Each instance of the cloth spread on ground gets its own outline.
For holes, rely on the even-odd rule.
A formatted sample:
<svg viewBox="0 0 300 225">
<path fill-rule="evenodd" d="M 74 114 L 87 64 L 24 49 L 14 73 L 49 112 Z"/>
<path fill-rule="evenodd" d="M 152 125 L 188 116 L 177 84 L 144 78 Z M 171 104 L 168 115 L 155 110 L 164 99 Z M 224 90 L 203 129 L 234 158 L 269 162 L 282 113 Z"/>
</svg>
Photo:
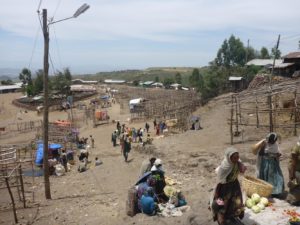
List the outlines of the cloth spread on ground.
<svg viewBox="0 0 300 225">
<path fill-rule="evenodd" d="M 274 202 L 271 207 L 267 207 L 259 213 L 255 214 L 252 210 L 247 208 L 245 212 L 245 215 L 242 221 L 245 225 L 261 224 L 262 225 L 284 225 L 288 224 L 289 216 L 284 212 L 287 212 L 283 210 L 294 210 L 298 213 L 300 213 L 300 208 L 298 207 L 294 207 L 289 204 L 285 201 L 274 199 Z"/>
<path fill-rule="evenodd" d="M 182 216 L 183 214 L 183 212 L 190 210 L 190 206 L 184 205 L 186 206 L 177 207 L 176 208 L 174 204 L 167 203 L 165 204 L 159 204 L 158 206 L 160 210 L 160 212 L 159 214 L 165 217 L 169 217 L 174 216 L 172 217 Z"/>
</svg>

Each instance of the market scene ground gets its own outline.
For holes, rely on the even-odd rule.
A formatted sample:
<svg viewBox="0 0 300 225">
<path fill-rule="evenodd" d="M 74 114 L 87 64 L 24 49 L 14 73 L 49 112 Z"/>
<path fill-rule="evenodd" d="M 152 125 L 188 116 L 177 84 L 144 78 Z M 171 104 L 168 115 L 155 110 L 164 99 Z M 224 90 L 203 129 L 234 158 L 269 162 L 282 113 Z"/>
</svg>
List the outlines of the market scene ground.
<svg viewBox="0 0 300 225">
<path fill-rule="evenodd" d="M 210 198 L 217 179 L 215 171 L 223 159 L 225 149 L 230 146 L 230 134 L 227 120 L 230 116 L 230 112 L 225 108 L 226 103 L 224 96 L 213 100 L 206 105 L 197 109 L 193 114 L 201 116 L 201 129 L 157 135 L 153 125 L 153 120 L 133 122 L 129 120 L 130 112 L 124 112 L 117 102 L 106 109 L 111 122 L 94 127 L 91 121 L 82 124 L 79 130 L 79 136 L 88 138 L 88 144 L 91 145 L 90 134 L 94 140 L 94 148 L 89 148 L 89 157 L 86 172 L 78 173 L 78 162 L 77 152 L 74 158 L 75 164 L 70 166 L 70 171 L 61 176 L 50 176 L 52 200 L 46 200 L 44 194 L 44 180 L 42 176 L 34 177 L 34 185 L 27 197 L 27 206 L 24 210 L 21 204 L 17 203 L 17 216 L 20 224 L 157 224 L 201 224 L 205 225 L 216 224 L 208 208 Z M 132 217 L 126 215 L 126 202 L 128 198 L 128 191 L 139 179 L 141 163 L 153 156 L 162 159 L 165 176 L 169 178 L 174 182 L 174 186 L 184 194 L 189 209 L 184 212 L 179 216 L 164 217 L 159 215 L 149 216 L 139 213 Z M 119 143 L 114 148 L 111 138 L 112 134 L 116 129 L 116 123 L 111 121 L 119 121 L 129 127 L 144 128 L 147 121 L 150 125 L 149 132 L 152 143 L 141 148 L 138 143 L 132 143 L 127 162 L 125 162 Z M 39 115 L 34 111 L 25 111 L 11 104 L 12 100 L 22 95 L 21 93 L 1 94 L 0 102 L 1 106 L 0 121 L 2 125 L 11 122 L 30 121 L 43 118 Z M 285 205 L 275 200 L 273 206 L 257 216 L 250 210 L 246 210 L 243 224 L 279 224 L 270 222 L 263 222 L 268 215 L 279 220 L 288 222 L 289 216 L 284 214 L 284 210 L 295 209 L 288 204 Z M 241 142 L 234 145 L 239 151 L 240 158 L 247 167 L 246 175 L 255 176 L 255 168 L 256 158 L 251 151 L 251 146 L 268 134 L 262 136 L 258 135 L 253 141 Z M 14 224 L 14 218 L 12 212 L 12 207 L 8 190 L 4 188 L 0 190 L 0 224 Z M 298 140 L 297 136 L 281 139 L 280 146 L 282 152 L 281 167 L 286 184 L 288 180 L 288 165 L 290 150 Z M 22 134 L 0 137 L 0 145 L 7 145 L 27 142 L 36 139 L 36 132 L 27 132 Z M 54 111 L 49 114 L 49 121 L 68 120 L 68 113 L 70 109 L 66 111 Z M 95 157 L 103 163 L 95 167 Z M 31 182 L 32 178 L 24 176 L 24 182 Z M 20 201 L 15 192 L 15 202 Z M 34 192 L 34 199 L 31 197 Z"/>
</svg>

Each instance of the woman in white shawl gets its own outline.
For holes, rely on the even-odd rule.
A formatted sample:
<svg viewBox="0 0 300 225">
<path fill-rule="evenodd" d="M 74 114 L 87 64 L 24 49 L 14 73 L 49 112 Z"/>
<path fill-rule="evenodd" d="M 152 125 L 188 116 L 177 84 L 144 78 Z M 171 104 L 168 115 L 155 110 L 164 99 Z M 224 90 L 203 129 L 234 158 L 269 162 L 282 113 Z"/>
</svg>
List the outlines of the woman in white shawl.
<svg viewBox="0 0 300 225">
<path fill-rule="evenodd" d="M 226 224 L 226 221 L 229 220 L 234 219 L 238 217 L 242 219 L 244 215 L 244 208 L 241 189 L 238 179 L 238 174 L 245 171 L 245 168 L 239 159 L 239 153 L 235 148 L 231 147 L 226 149 L 224 158 L 220 166 L 216 169 L 217 175 L 217 185 L 215 189 L 213 194 L 213 198 L 211 204 L 211 209 L 213 213 L 213 217 L 215 221 L 217 220 L 218 224 L 222 225 Z"/>
<path fill-rule="evenodd" d="M 273 185 L 273 190 L 272 195 L 275 197 L 280 197 L 284 190 L 284 180 L 281 168 L 280 167 L 280 163 L 279 158 L 282 154 L 279 148 L 279 146 L 277 142 L 277 134 L 275 133 L 269 133 L 266 138 L 263 145 L 262 146 L 257 153 L 257 172 L 258 178 L 259 178 Z"/>
</svg>

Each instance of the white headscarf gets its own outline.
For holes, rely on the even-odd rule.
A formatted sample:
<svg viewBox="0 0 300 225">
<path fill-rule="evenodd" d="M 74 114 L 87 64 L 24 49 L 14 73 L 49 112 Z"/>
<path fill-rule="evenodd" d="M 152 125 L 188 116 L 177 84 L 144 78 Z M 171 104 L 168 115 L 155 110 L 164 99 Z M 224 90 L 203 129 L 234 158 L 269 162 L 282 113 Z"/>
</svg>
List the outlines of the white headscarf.
<svg viewBox="0 0 300 225">
<path fill-rule="evenodd" d="M 217 182 L 222 184 L 226 183 L 226 179 L 229 174 L 230 174 L 232 170 L 234 165 L 231 160 L 231 156 L 235 153 L 238 153 L 238 150 L 233 147 L 228 147 L 225 152 L 225 156 L 220 166 L 216 169 L 217 177 Z"/>
</svg>

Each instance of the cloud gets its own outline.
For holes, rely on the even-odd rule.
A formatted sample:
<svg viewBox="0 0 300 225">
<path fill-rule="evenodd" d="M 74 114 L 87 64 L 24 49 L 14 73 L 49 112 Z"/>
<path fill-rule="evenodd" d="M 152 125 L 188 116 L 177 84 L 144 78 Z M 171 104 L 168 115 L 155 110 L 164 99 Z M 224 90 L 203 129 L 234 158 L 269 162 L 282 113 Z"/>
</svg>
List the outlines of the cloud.
<svg viewBox="0 0 300 225">
<path fill-rule="evenodd" d="M 37 32 L 40 27 L 40 22 L 36 11 L 40 1 L 42 2 L 40 9 L 46 8 L 48 12 L 48 17 L 57 20 L 71 16 L 79 6 L 86 2 L 91 6 L 89 10 L 75 19 L 64 21 L 50 26 L 50 40 L 51 48 L 56 47 L 56 41 L 60 45 L 60 50 L 51 49 L 51 51 L 61 51 L 53 54 L 54 60 L 59 61 L 55 55 L 61 54 L 62 61 L 76 64 L 78 57 L 82 52 L 86 53 L 86 59 L 96 64 L 95 58 L 100 58 L 105 64 L 113 63 L 112 58 L 120 58 L 116 63 L 126 62 L 130 65 L 137 64 L 147 65 L 147 61 L 142 63 L 140 59 L 149 60 L 148 64 L 160 63 L 165 65 L 170 64 L 197 64 L 193 57 L 198 57 L 199 64 L 203 65 L 214 58 L 217 50 L 224 40 L 232 34 L 240 38 L 245 44 L 249 38 L 251 46 L 259 49 L 263 46 L 270 48 L 274 46 L 278 34 L 282 34 L 283 38 L 299 33 L 300 27 L 299 0 L 253 0 L 249 1 L 233 0 L 106 0 L 37 0 L 33 1 L 15 0 L 7 0 L 1 3 L 0 12 L 0 41 L 6 43 L 3 47 L 3 52 L 10 55 L 9 48 L 14 49 L 14 38 L 27 40 L 23 44 L 28 46 L 17 45 L 20 49 L 24 49 L 23 56 L 28 63 L 36 38 L 40 48 L 43 40 L 41 31 Z M 292 41 L 284 40 L 281 47 L 286 51 L 294 50 L 299 35 Z M 21 60 L 22 56 L 13 54 L 8 59 Z M 143 56 L 148 53 L 149 57 Z"/>
</svg>

